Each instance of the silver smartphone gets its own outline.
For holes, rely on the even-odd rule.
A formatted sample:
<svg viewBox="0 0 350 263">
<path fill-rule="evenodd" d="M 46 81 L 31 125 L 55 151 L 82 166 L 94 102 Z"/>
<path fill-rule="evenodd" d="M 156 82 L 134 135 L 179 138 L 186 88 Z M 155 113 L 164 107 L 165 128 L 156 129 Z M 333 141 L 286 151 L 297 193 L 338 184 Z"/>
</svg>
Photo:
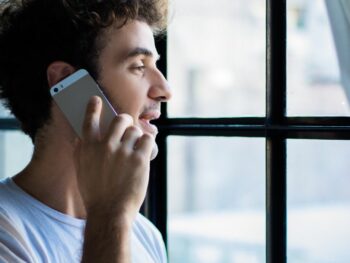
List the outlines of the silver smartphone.
<svg viewBox="0 0 350 263">
<path fill-rule="evenodd" d="M 102 100 L 102 110 L 100 120 L 100 130 L 102 134 L 105 134 L 112 120 L 117 114 L 95 81 L 85 69 L 81 69 L 51 87 L 50 91 L 51 95 L 71 125 L 78 136 L 82 139 L 82 128 L 87 105 L 92 96 L 99 96 Z"/>
</svg>

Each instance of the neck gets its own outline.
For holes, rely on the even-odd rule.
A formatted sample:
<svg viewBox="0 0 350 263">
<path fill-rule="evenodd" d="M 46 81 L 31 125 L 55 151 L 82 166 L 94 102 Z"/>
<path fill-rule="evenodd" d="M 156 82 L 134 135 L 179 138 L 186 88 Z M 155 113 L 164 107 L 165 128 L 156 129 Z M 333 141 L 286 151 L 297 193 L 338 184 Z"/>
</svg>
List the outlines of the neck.
<svg viewBox="0 0 350 263">
<path fill-rule="evenodd" d="M 49 133 L 45 138 L 45 144 L 41 143 L 40 140 L 36 140 L 34 153 L 32 159 L 28 165 L 24 170 L 14 177 L 15 183 L 33 197 L 50 207 L 58 211 L 77 218 L 86 218 L 86 212 L 79 191 L 76 179 L 76 171 L 74 163 L 74 146 L 73 139 L 69 140 L 64 136 L 61 135 L 49 136 Z"/>
</svg>

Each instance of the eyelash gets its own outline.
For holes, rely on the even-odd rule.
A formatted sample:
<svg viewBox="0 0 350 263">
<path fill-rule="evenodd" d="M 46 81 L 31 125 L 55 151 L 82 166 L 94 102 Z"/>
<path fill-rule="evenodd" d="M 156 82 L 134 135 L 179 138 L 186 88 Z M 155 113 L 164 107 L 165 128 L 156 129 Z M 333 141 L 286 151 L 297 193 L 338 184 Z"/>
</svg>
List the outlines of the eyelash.
<svg viewBox="0 0 350 263">
<path fill-rule="evenodd" d="M 139 72 L 143 73 L 146 67 L 143 63 L 142 65 L 138 64 L 140 65 L 135 65 L 131 67 L 131 70 L 134 71 L 138 72 L 139 74 Z"/>
<path fill-rule="evenodd" d="M 147 67 L 144 65 L 140 66 L 136 66 L 135 69 L 139 70 L 143 70 Z"/>
<path fill-rule="evenodd" d="M 138 72 L 144 73 L 144 72 L 147 67 L 145 64 L 141 64 L 143 65 L 136 65 L 132 67 L 132 70 L 136 70 Z M 157 68 L 157 62 L 156 60 L 155 65 Z"/>
</svg>

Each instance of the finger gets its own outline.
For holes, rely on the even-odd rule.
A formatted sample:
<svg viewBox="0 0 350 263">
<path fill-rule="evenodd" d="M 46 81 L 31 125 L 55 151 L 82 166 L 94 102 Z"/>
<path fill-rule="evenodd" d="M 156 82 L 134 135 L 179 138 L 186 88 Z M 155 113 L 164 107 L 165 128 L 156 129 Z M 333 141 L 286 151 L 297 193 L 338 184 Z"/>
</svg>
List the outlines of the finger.
<svg viewBox="0 0 350 263">
<path fill-rule="evenodd" d="M 154 144 L 155 144 L 155 137 L 147 133 L 145 133 L 139 138 L 134 147 L 135 151 L 139 151 L 140 153 L 146 155 L 150 160 L 151 158 L 152 152 Z"/>
<path fill-rule="evenodd" d="M 133 150 L 134 149 L 136 144 L 139 139 L 143 134 L 142 130 L 136 126 L 131 126 L 127 128 L 121 140 L 122 144 L 129 149 Z"/>
<path fill-rule="evenodd" d="M 127 114 L 120 114 L 113 119 L 110 125 L 107 133 L 105 137 L 105 141 L 110 144 L 119 144 L 127 128 L 133 125 L 133 120 L 131 116 Z"/>
<path fill-rule="evenodd" d="M 82 133 L 83 139 L 90 140 L 88 141 L 93 141 L 98 140 L 100 135 L 100 131 L 99 124 L 102 107 L 101 98 L 97 96 L 93 96 L 89 101 L 86 110 L 83 125 Z"/>
</svg>

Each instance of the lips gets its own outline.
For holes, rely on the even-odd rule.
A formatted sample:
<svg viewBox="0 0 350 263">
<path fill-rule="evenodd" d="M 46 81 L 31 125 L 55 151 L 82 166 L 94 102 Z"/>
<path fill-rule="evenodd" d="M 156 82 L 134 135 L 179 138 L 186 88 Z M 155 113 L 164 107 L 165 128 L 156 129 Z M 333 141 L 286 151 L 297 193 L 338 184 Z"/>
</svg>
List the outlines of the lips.
<svg viewBox="0 0 350 263">
<path fill-rule="evenodd" d="M 150 123 L 150 121 L 158 119 L 160 116 L 160 112 L 158 111 L 147 111 L 143 113 L 142 113 L 139 118 L 139 122 L 143 131 L 152 135 L 155 136 L 158 134 L 158 130 L 156 126 L 155 125 Z"/>
</svg>

